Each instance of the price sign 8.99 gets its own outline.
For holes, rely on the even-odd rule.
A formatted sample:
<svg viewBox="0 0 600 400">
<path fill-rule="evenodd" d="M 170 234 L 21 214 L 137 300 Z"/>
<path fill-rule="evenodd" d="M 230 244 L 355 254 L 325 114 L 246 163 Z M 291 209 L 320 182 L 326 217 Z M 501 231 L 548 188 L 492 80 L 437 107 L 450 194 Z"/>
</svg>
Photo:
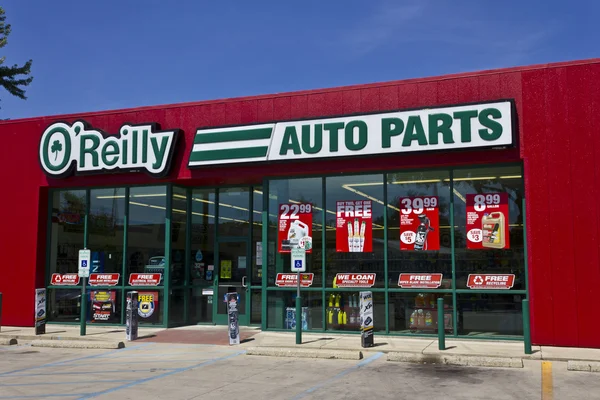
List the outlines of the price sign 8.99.
<svg viewBox="0 0 600 400">
<path fill-rule="evenodd" d="M 440 250 L 439 227 L 439 199 L 435 196 L 420 196 L 416 197 L 408 197 L 400 198 L 400 244 L 401 250 L 414 250 L 418 251 L 435 250 Z"/>
<path fill-rule="evenodd" d="M 509 218 L 508 193 L 487 193 L 485 194 L 466 194 L 466 205 L 467 217 L 466 226 L 467 248 L 472 249 L 505 249 L 509 248 Z"/>
</svg>

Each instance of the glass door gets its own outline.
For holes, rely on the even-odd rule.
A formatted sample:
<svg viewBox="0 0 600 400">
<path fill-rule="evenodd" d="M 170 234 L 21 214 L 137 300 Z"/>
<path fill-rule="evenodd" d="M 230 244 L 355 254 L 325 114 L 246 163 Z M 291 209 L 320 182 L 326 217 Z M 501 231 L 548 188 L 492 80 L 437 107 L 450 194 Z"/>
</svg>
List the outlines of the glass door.
<svg viewBox="0 0 600 400">
<path fill-rule="evenodd" d="M 239 308 L 239 325 L 248 325 L 248 321 L 246 309 L 248 298 L 249 272 L 251 268 L 250 248 L 248 238 L 242 237 L 243 238 L 219 238 L 217 245 L 217 258 L 215 267 L 216 271 L 215 283 L 216 299 L 216 309 L 215 324 L 227 324 L 227 310 L 224 296 L 228 293 L 236 292 L 239 297 L 238 310 Z"/>
</svg>

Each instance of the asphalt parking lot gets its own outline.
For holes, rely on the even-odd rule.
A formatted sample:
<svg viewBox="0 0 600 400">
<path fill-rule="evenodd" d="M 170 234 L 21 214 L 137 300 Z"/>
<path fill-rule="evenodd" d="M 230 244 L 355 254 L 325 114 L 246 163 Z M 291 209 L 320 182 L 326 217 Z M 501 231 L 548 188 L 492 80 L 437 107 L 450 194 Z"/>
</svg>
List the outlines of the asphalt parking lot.
<svg viewBox="0 0 600 400">
<path fill-rule="evenodd" d="M 122 350 L 81 350 L 38 348 L 23 346 L 0 347 L 0 399 L 44 399 L 48 398 L 81 399 L 212 399 L 217 398 L 240 399 L 248 397 L 255 399 L 364 399 L 375 398 L 416 399 L 548 399 L 555 399 L 600 399 L 600 374 L 566 371 L 566 363 L 553 363 L 550 390 L 546 381 L 546 397 L 542 397 L 541 361 L 526 361 L 524 369 L 458 367 L 397 363 L 387 362 L 383 353 L 370 353 L 361 361 L 282 358 L 247 356 L 241 347 L 190 344 L 136 343 Z"/>
</svg>

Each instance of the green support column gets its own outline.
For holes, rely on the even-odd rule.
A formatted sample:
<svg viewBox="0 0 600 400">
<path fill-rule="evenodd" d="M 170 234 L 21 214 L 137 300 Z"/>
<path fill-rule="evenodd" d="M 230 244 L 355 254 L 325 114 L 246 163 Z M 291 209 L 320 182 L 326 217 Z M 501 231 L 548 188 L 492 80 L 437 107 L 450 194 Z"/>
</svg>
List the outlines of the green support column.
<svg viewBox="0 0 600 400">
<path fill-rule="evenodd" d="M 171 284 L 170 280 L 171 258 L 171 229 L 172 207 L 172 185 L 167 185 L 166 211 L 165 216 L 165 264 L 163 285 L 164 295 L 164 325 L 169 326 L 169 322 L 170 310 L 169 306 L 170 302 L 170 288 Z"/>
<path fill-rule="evenodd" d="M 524 342 L 524 350 L 525 354 L 532 354 L 530 323 L 529 293 L 528 276 L 528 257 L 527 234 L 526 205 L 525 198 L 524 196 L 522 202 L 523 218 L 524 256 L 525 278 L 526 299 L 522 301 L 523 328 Z"/>
<path fill-rule="evenodd" d="M 451 238 L 451 254 L 452 276 L 452 296 L 453 330 L 453 336 L 456 337 L 458 336 L 458 314 L 457 310 L 456 277 L 455 243 L 455 231 L 454 208 L 454 198 L 455 196 L 454 191 L 453 170 L 450 170 L 450 216 Z"/>
<path fill-rule="evenodd" d="M 262 269 L 262 277 L 261 281 L 262 285 L 261 294 L 262 298 L 261 307 L 261 330 L 267 330 L 267 304 L 268 300 L 267 293 L 268 276 L 269 266 L 268 242 L 269 212 L 269 181 L 264 178 L 263 185 L 263 194 L 262 217 L 262 258 L 263 262 Z"/>
<path fill-rule="evenodd" d="M 80 311 L 80 336 L 86 336 L 87 310 L 87 305 L 86 278 L 82 276 L 81 281 L 81 288 Z M 84 249 L 87 249 L 88 239 L 89 218 L 90 200 L 90 191 L 86 189 L 86 210 L 84 218 Z M 79 268 L 79 264 L 77 267 Z"/>
<path fill-rule="evenodd" d="M 389 329 L 389 292 L 388 259 L 388 212 L 387 179 L 387 174 L 384 174 L 383 177 L 384 184 L 383 191 L 384 211 L 383 215 L 384 221 L 384 285 L 385 291 L 384 295 L 385 301 L 385 333 L 389 334 L 390 330 Z"/>
<path fill-rule="evenodd" d="M 326 258 L 326 190 L 326 183 L 325 178 L 321 178 L 322 180 L 322 196 L 321 194 L 322 211 L 321 224 L 322 228 L 321 237 L 322 241 L 321 252 L 322 280 L 321 286 L 322 290 L 321 292 L 322 296 L 322 316 L 323 330 L 326 330 L 327 326 L 327 299 L 325 290 L 327 286 L 326 271 L 327 273 Z"/>
<path fill-rule="evenodd" d="M 190 320 L 189 315 L 190 309 L 189 304 L 191 300 L 191 293 L 190 271 L 192 259 L 191 254 L 192 251 L 191 244 L 192 216 L 192 201 L 191 196 L 192 192 L 190 188 L 186 188 L 186 227 L 185 250 L 184 280 L 184 321 L 187 326 Z"/>
<path fill-rule="evenodd" d="M 121 284 L 124 288 L 128 283 L 128 269 L 127 271 L 128 263 L 127 257 L 128 241 L 128 232 L 129 210 L 129 202 L 130 188 L 126 186 L 125 191 L 125 200 L 126 198 L 124 209 L 124 223 L 123 246 L 123 253 L 121 281 Z M 126 298 L 127 290 L 123 288 L 122 292 L 121 303 L 121 324 L 124 325 L 125 323 L 126 307 Z"/>
</svg>

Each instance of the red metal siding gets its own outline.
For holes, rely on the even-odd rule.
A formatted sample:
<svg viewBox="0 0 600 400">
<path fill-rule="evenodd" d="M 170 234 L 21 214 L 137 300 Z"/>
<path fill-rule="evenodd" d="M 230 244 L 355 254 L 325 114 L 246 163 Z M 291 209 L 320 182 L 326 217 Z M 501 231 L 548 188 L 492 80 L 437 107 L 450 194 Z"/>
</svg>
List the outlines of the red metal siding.
<svg viewBox="0 0 600 400">
<path fill-rule="evenodd" d="M 83 119 L 113 135 L 123 123 L 159 122 L 163 129 L 182 128 L 170 178 L 155 182 L 175 182 L 188 185 L 260 183 L 265 175 L 319 174 L 334 171 L 365 171 L 365 164 L 352 159 L 312 161 L 287 163 L 285 168 L 274 168 L 271 164 L 189 170 L 186 165 L 196 128 L 309 118 L 496 100 L 510 98 L 515 100 L 518 123 L 518 148 L 501 151 L 450 152 L 433 157 L 413 156 L 384 156 L 369 159 L 368 170 L 491 163 L 524 160 L 527 211 L 532 337 L 534 344 L 600 347 L 600 318 L 595 293 L 600 276 L 600 161 L 600 136 L 596 131 L 600 121 L 600 60 L 508 69 L 424 79 L 207 102 L 5 122 L 0 124 L 0 134 L 4 144 L 0 149 L 5 195 L 0 197 L 0 207 L 5 211 L 4 228 L 0 233 L 0 247 L 3 257 L 0 291 L 4 292 L 4 324 L 29 325 L 33 323 L 33 289 L 43 283 L 45 256 L 45 223 L 48 186 L 61 187 L 150 183 L 145 174 L 75 177 L 64 180 L 46 180 L 37 162 L 38 141 L 43 129 L 54 120 Z"/>
</svg>

